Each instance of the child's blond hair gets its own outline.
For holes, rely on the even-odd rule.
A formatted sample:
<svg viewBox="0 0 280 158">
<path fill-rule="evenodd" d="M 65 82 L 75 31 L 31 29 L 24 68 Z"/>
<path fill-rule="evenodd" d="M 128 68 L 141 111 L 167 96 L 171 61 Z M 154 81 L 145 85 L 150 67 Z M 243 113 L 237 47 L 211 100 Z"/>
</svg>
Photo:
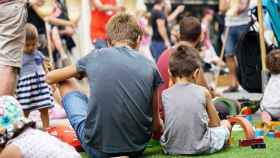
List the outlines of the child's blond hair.
<svg viewBox="0 0 280 158">
<path fill-rule="evenodd" d="M 111 44 L 114 45 L 114 43 L 122 41 L 125 42 L 129 43 L 130 46 L 134 48 L 135 46 L 136 48 L 137 41 L 143 34 L 143 32 L 141 28 L 138 24 L 136 17 L 126 13 L 119 13 L 111 18 L 108 23 L 106 28 L 107 30 L 108 39 Z"/>
</svg>

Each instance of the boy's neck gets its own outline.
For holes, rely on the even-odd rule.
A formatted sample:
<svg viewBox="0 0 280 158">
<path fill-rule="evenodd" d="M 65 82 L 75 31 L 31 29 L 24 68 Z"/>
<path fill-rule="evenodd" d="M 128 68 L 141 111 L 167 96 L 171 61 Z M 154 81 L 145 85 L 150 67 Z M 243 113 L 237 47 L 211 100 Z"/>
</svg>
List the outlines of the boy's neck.
<svg viewBox="0 0 280 158">
<path fill-rule="evenodd" d="M 114 42 L 113 46 L 116 47 L 127 47 L 132 49 L 136 49 L 132 47 L 130 43 L 129 45 L 129 42 L 125 41 L 117 41 L 119 42 Z"/>
<path fill-rule="evenodd" d="M 179 77 L 176 77 L 174 80 L 176 84 L 184 84 L 193 83 L 191 79 L 187 77 L 181 77 L 183 78 Z"/>
</svg>

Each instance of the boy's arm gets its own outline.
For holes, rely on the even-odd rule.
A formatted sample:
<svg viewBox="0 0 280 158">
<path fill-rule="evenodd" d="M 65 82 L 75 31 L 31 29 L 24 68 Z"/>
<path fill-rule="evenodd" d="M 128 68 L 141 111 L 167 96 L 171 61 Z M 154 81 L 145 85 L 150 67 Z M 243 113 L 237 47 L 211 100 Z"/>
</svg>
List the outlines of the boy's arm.
<svg viewBox="0 0 280 158">
<path fill-rule="evenodd" d="M 68 79 L 74 77 L 76 77 L 80 79 L 82 75 L 83 74 L 79 73 L 76 67 L 76 65 L 71 65 L 69 66 L 68 66 L 64 68 L 59 69 L 49 72 L 46 77 L 46 81 L 48 84 L 52 84 L 60 82 Z"/>
<path fill-rule="evenodd" d="M 209 127 L 219 127 L 220 125 L 220 119 L 218 115 L 218 113 L 212 102 L 212 98 L 209 92 L 207 91 L 209 90 L 205 90 L 207 103 L 206 108 L 209 119 Z"/>
<path fill-rule="evenodd" d="M 153 103 L 152 107 L 153 113 L 152 123 L 153 127 L 152 126 L 153 131 L 161 131 L 163 128 L 163 123 L 160 117 L 159 106 L 159 99 L 158 101 L 159 95 L 159 89 L 158 87 L 154 90 L 153 99 Z"/>
</svg>

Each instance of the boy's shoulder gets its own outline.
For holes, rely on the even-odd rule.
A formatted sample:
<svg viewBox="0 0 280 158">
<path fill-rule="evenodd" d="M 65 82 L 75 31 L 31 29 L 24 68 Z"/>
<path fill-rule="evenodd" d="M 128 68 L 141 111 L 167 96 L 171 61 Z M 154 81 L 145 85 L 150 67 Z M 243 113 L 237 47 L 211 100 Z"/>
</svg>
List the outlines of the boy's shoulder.
<svg viewBox="0 0 280 158">
<path fill-rule="evenodd" d="M 163 91 L 162 95 L 167 95 L 175 93 L 177 94 L 178 92 L 185 91 L 192 93 L 199 93 L 204 95 L 207 94 L 208 90 L 206 88 L 196 84 L 188 84 L 184 86 L 176 84 L 174 84 L 174 85 Z"/>
</svg>

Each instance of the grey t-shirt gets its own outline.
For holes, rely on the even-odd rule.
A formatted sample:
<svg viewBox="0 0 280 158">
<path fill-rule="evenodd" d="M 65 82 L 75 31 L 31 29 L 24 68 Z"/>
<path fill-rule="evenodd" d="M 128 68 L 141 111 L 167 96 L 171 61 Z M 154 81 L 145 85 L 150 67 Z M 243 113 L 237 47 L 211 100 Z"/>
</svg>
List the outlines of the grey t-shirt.
<svg viewBox="0 0 280 158">
<path fill-rule="evenodd" d="M 97 50 L 78 61 L 77 68 L 79 72 L 83 73 L 88 77 L 90 89 L 89 109 L 85 127 L 85 139 L 87 144 L 90 145 L 96 149 L 106 153 L 114 153 L 133 152 L 143 150 L 151 135 L 152 117 L 152 98 L 155 87 L 159 86 L 162 80 L 157 70 L 156 65 L 134 50 L 126 47 L 114 47 Z"/>
<path fill-rule="evenodd" d="M 165 117 L 165 127 L 163 136 L 161 138 L 161 144 L 164 152 L 171 154 L 196 154 L 204 152 L 209 150 L 210 146 L 210 132 L 208 126 L 208 115 L 206 109 L 206 97 L 204 88 L 197 85 L 191 84 L 176 84 L 163 92 L 162 97 L 164 109 Z"/>
</svg>

